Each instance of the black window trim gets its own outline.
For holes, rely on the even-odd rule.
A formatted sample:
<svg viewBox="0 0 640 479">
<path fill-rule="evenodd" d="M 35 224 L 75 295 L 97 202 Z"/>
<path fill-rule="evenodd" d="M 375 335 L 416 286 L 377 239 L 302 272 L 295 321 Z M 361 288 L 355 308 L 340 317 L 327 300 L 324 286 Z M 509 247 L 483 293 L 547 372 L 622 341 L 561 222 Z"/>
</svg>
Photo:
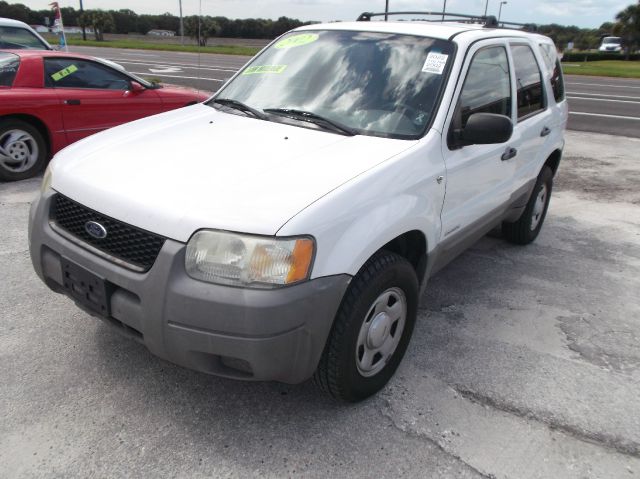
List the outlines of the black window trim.
<svg viewBox="0 0 640 479">
<path fill-rule="evenodd" d="M 515 125 L 519 124 L 548 110 L 549 104 L 546 83 L 535 51 L 531 44 L 528 42 L 519 39 L 515 41 L 509 41 L 510 50 L 512 46 L 525 46 L 529 48 L 532 53 L 537 66 L 541 81 L 543 100 L 543 108 L 530 113 L 522 117 L 518 118 L 517 111 L 517 88 L 516 91 L 516 99 L 515 103 L 516 109 Z M 514 74 L 516 74 L 515 66 L 515 62 L 514 60 L 513 69 Z M 511 50 L 510 52 L 512 61 L 513 59 L 513 53 Z"/>
</svg>

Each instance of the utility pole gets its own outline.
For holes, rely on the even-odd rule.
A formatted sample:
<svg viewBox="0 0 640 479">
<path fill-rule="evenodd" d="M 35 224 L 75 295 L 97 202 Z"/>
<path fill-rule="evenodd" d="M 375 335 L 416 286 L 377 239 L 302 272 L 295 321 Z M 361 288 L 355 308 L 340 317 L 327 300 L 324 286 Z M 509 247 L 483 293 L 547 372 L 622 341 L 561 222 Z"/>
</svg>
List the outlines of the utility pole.
<svg viewBox="0 0 640 479">
<path fill-rule="evenodd" d="M 500 21 L 501 15 L 502 6 L 507 4 L 507 1 L 501 1 L 500 5 L 498 18 L 498 22 Z"/>
<path fill-rule="evenodd" d="M 389 3 L 389 0 L 386 0 L 385 5 L 385 21 L 388 21 Z"/>
<path fill-rule="evenodd" d="M 446 10 L 446 6 L 447 0 L 444 0 L 443 7 L 442 15 L 442 19 L 443 21 L 445 16 Z"/>
<path fill-rule="evenodd" d="M 86 41 L 86 34 L 85 25 L 83 24 L 81 28 L 82 28 L 82 31 L 83 41 Z M 80 0 L 80 15 L 82 15 L 84 11 L 83 6 L 83 2 L 84 1 Z"/>
<path fill-rule="evenodd" d="M 487 15 L 488 6 L 489 0 L 486 0 L 484 13 L 484 17 L 488 16 Z"/>
<path fill-rule="evenodd" d="M 184 30 L 183 19 L 182 4 L 182 0 L 179 0 L 179 4 L 180 22 L 180 28 L 181 44 L 184 45 Z"/>
</svg>

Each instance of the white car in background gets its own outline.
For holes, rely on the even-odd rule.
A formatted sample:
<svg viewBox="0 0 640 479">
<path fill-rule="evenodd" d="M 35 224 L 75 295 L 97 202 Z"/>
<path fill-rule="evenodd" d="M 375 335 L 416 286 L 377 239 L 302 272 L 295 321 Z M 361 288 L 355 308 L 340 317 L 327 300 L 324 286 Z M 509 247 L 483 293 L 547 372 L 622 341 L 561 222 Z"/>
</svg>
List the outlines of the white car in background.
<svg viewBox="0 0 640 479">
<path fill-rule="evenodd" d="M 604 37 L 601 44 L 599 48 L 599 52 L 613 52 L 618 53 L 622 51 L 621 38 L 619 37 Z"/>
<path fill-rule="evenodd" d="M 10 50 L 25 49 L 50 50 L 55 50 L 52 46 L 30 26 L 23 22 L 6 18 L 0 18 L 0 49 Z"/>
</svg>

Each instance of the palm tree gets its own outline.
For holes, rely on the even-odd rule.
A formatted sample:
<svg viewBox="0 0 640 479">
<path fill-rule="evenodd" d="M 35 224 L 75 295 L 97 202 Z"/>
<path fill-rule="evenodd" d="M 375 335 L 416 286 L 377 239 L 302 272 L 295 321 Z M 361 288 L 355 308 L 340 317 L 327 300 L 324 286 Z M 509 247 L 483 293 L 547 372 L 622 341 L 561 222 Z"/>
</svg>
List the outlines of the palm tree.
<svg viewBox="0 0 640 479">
<path fill-rule="evenodd" d="M 640 45 L 640 1 L 635 5 L 630 5 L 616 15 L 616 24 L 614 25 L 613 32 L 622 38 L 623 43 L 625 50 L 626 59 L 628 60 L 632 51 Z"/>
</svg>

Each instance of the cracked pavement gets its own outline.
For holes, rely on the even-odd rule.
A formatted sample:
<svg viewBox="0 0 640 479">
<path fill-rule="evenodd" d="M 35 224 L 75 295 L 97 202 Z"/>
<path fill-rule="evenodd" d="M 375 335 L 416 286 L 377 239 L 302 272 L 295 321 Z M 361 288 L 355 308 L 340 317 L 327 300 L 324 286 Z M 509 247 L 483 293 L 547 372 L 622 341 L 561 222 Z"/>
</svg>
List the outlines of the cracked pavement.
<svg viewBox="0 0 640 479">
<path fill-rule="evenodd" d="M 312 384 L 243 383 L 194 373 L 157 359 L 142 346 L 126 339 L 74 307 L 71 301 L 46 289 L 32 270 L 27 249 L 27 218 L 29 203 L 38 190 L 39 180 L 0 185 L 0 267 L 4 275 L 0 295 L 0 477 L 172 476 L 177 477 L 285 477 L 640 478 L 640 166 L 637 159 L 640 140 L 567 131 L 567 142 L 545 226 L 537 242 L 525 248 L 508 244 L 494 234 L 483 239 L 432 279 L 422 300 L 415 332 L 405 359 L 387 388 L 375 397 L 354 406 L 336 403 L 318 393 Z"/>
</svg>

